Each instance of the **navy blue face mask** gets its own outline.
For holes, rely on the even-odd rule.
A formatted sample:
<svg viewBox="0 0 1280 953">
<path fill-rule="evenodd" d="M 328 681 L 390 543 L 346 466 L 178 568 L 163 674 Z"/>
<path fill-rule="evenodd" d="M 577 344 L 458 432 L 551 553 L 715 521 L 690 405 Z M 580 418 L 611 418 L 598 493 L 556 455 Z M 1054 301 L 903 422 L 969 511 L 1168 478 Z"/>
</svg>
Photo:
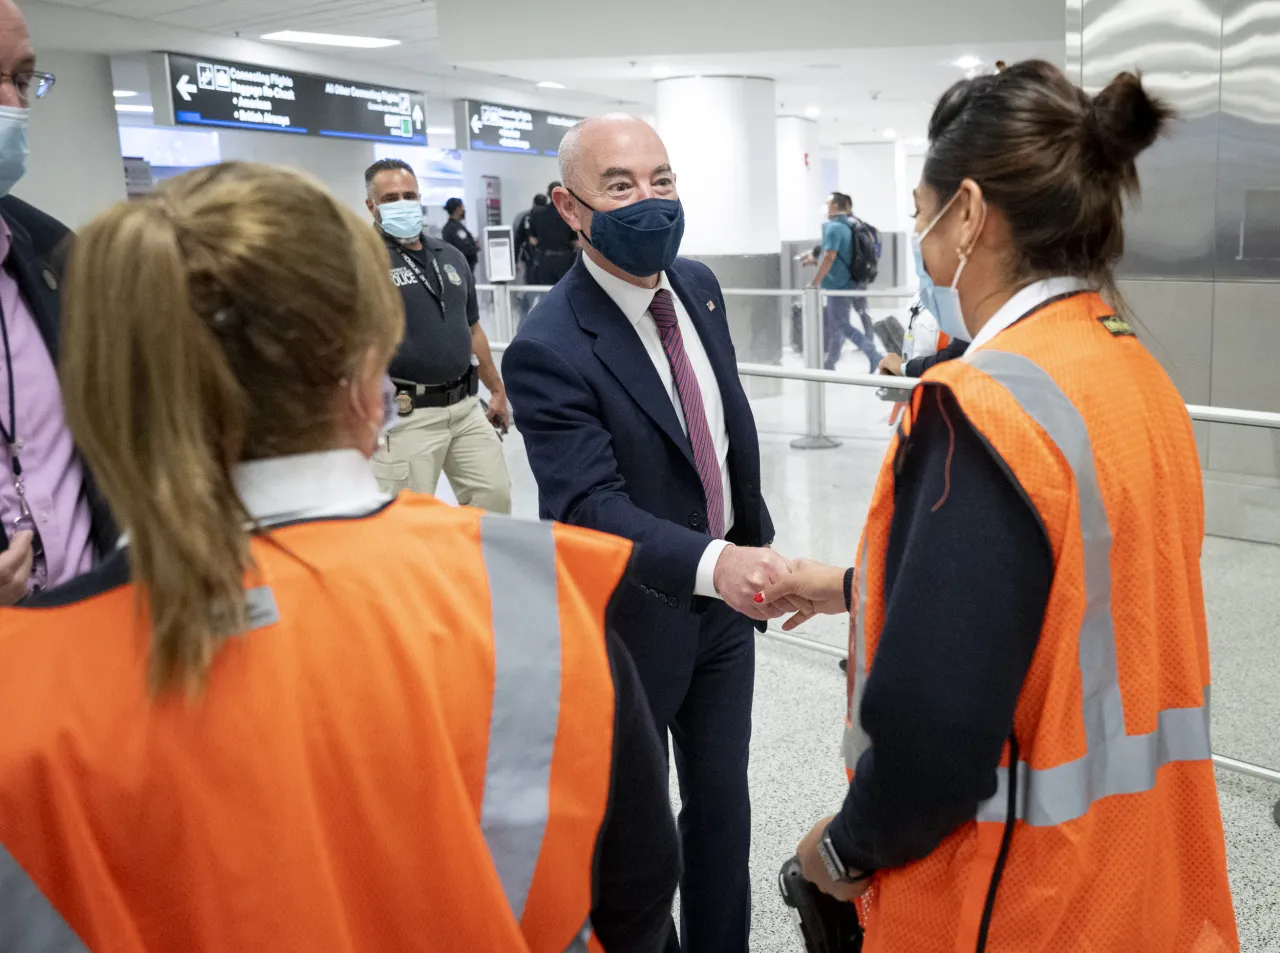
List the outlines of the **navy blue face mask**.
<svg viewBox="0 0 1280 953">
<path fill-rule="evenodd" d="M 680 200 L 652 198 L 608 211 L 597 211 L 570 190 L 574 198 L 593 212 L 590 238 L 581 232 L 583 239 L 614 265 L 628 274 L 642 278 L 666 271 L 676 260 L 684 230 L 684 214 Z"/>
</svg>

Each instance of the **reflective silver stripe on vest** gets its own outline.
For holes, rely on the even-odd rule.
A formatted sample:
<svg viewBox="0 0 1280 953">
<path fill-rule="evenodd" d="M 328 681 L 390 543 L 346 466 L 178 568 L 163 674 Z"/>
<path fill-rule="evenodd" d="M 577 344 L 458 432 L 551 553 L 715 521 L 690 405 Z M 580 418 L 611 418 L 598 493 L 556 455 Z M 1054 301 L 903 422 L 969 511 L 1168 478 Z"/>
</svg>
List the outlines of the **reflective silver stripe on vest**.
<svg viewBox="0 0 1280 953">
<path fill-rule="evenodd" d="M 860 555 L 855 573 L 857 589 L 857 603 L 854 619 L 854 643 L 852 657 L 849 661 L 853 671 L 853 685 L 848 713 L 848 719 L 843 742 L 843 752 L 846 766 L 849 771 L 854 771 L 861 755 L 872 744 L 860 725 L 860 709 L 867 678 L 866 659 L 866 624 L 868 539 L 870 531 L 864 531 Z"/>
<path fill-rule="evenodd" d="M 1018 818 L 1034 826 L 1057 825 L 1084 815 L 1094 801 L 1116 794 L 1135 793 L 1154 788 L 1157 768 L 1174 761 L 1206 760 L 1210 757 L 1208 692 L 1201 707 L 1161 711 L 1155 733 L 1127 736 L 1118 673 L 1115 634 L 1113 626 L 1110 559 L 1112 536 L 1086 424 L 1075 406 L 1044 370 L 1025 356 L 984 347 L 964 359 L 1007 389 L 1026 413 L 1045 431 L 1071 467 L 1076 486 L 1083 551 L 1085 607 L 1078 638 L 1087 752 L 1081 759 L 1048 769 L 1032 770 L 1024 763 L 1018 764 Z M 1000 768 L 998 794 L 979 808 L 978 821 L 1004 822 L 1007 810 L 1008 768 Z"/>
<path fill-rule="evenodd" d="M 550 523 L 521 521 L 499 516 L 485 516 L 481 523 L 482 551 L 490 587 L 495 653 L 495 679 L 481 820 L 482 830 L 509 904 L 517 920 L 521 919 L 540 854 L 549 814 L 551 765 L 558 728 L 561 684 L 561 654 L 555 544 Z"/>
<path fill-rule="evenodd" d="M 6 953 L 87 953 L 87 948 L 5 847 L 0 844 L 0 949 Z"/>
</svg>

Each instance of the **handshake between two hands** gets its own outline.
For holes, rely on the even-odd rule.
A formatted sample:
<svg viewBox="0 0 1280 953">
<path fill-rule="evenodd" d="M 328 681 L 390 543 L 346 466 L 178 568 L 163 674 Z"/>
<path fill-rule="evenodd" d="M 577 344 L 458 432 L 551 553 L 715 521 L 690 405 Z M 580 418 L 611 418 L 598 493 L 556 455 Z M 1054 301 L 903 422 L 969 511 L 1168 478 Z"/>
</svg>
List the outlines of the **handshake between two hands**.
<svg viewBox="0 0 1280 953">
<path fill-rule="evenodd" d="M 790 614 L 782 629 L 790 631 L 818 614 L 836 614 L 845 612 L 844 578 L 846 570 L 806 559 L 789 560 L 769 548 L 739 547 L 731 544 L 722 551 L 715 568 L 714 581 L 716 591 L 730 607 L 757 621 L 771 620 Z"/>
</svg>

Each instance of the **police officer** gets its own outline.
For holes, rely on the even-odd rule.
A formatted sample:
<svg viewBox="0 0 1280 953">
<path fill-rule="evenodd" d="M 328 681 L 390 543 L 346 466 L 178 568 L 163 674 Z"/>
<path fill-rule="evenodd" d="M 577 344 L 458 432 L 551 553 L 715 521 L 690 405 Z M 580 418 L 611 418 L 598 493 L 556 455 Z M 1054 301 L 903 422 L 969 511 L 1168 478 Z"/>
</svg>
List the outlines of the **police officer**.
<svg viewBox="0 0 1280 953">
<path fill-rule="evenodd" d="M 529 282 L 536 285 L 555 285 L 569 270 L 575 262 L 578 236 L 572 227 L 567 224 L 554 204 L 546 204 L 531 211 L 529 221 L 529 233 L 533 250 L 533 260 Z M 562 183 L 555 181 L 548 186 L 547 195 L 551 196 Z"/>
<path fill-rule="evenodd" d="M 1088 950 L 1097 953 L 1238 951 L 1209 736 L 1209 653 L 1200 567 L 1205 519 L 1200 462 L 1191 422 L 1176 388 L 1128 324 L 1112 271 L 1123 249 L 1123 198 L 1138 191 L 1136 159 L 1170 123 L 1170 111 L 1127 72 L 1090 97 L 1049 63 L 1032 61 L 961 82 L 942 97 L 932 117 L 912 239 L 923 302 L 950 338 L 971 342 L 964 356 L 926 369 L 875 488 L 854 570 L 803 564 L 760 598 L 808 598 L 819 613 L 853 608 L 846 760 L 853 779 L 839 813 L 816 824 L 799 848 L 805 876 L 834 897 L 861 900 L 867 953 L 901 950 L 923 953 Z"/>
<path fill-rule="evenodd" d="M 404 297 L 406 335 L 391 365 L 399 418 L 374 460 L 380 483 L 389 492 L 407 489 L 433 494 L 442 471 L 447 476 L 459 502 L 502 513 L 511 512 L 510 479 L 497 430 L 505 431 L 511 422 L 506 393 L 480 322 L 474 277 L 461 251 L 424 233 L 418 185 L 413 169 L 399 159 L 377 161 L 366 170 L 367 204 L 391 256 L 391 278 Z M 480 379 L 490 391 L 487 419 L 477 397 Z"/>
<path fill-rule="evenodd" d="M 478 243 L 465 224 L 466 210 L 462 199 L 455 197 L 449 198 L 444 206 L 448 219 L 441 231 L 442 239 L 458 249 L 463 255 L 470 269 L 474 274 L 478 261 Z"/>
</svg>

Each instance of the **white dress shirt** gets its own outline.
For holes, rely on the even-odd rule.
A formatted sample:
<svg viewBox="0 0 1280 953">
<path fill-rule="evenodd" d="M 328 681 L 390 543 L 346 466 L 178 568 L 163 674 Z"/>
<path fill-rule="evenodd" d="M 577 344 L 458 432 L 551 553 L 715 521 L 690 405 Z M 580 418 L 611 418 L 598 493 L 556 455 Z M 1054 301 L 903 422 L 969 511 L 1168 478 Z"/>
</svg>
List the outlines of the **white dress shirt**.
<svg viewBox="0 0 1280 953">
<path fill-rule="evenodd" d="M 240 463 L 233 472 L 236 489 L 250 516 L 262 526 L 333 517 L 353 517 L 373 513 L 390 501 L 390 497 L 380 491 L 370 461 L 354 448 L 285 456 Z"/>
<path fill-rule="evenodd" d="M 724 503 L 724 530 L 727 535 L 734 523 L 734 508 L 728 461 L 729 442 L 725 422 L 724 406 L 718 382 L 704 346 L 680 297 L 675 293 L 665 272 L 660 277 L 658 285 L 652 289 L 641 288 L 607 272 L 584 254 L 583 259 L 586 269 L 632 324 L 672 403 L 681 426 L 688 433 L 684 413 L 669 361 L 656 324 L 649 310 L 653 298 L 659 288 L 667 290 L 671 295 L 685 352 L 699 384 L 706 419 L 720 468 Z M 722 538 L 710 542 L 699 563 L 695 584 L 695 595 L 718 598 L 714 583 L 714 570 L 720 554 L 728 544 Z"/>
<path fill-rule="evenodd" d="M 996 312 L 980 330 L 971 343 L 966 354 L 972 353 L 991 341 L 1000 333 L 1019 321 L 1023 317 L 1052 298 L 1071 293 L 1088 290 L 1091 285 L 1081 278 L 1061 277 L 1034 282 L 1019 291 Z"/>
</svg>

